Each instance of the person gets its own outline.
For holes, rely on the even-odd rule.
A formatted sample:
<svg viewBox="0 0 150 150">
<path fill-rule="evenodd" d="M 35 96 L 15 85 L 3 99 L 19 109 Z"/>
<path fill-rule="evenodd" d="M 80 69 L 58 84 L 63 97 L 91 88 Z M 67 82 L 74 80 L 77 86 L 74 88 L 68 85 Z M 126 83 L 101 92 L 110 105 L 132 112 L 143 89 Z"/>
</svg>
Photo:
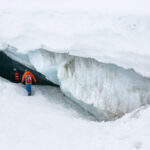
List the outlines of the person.
<svg viewBox="0 0 150 150">
<path fill-rule="evenodd" d="M 23 84 L 25 80 L 25 86 L 28 93 L 28 96 L 32 96 L 31 95 L 32 90 L 31 92 L 32 79 L 35 83 L 37 82 L 36 79 L 32 73 L 26 69 L 25 72 L 22 77 L 22 82 Z"/>
<path fill-rule="evenodd" d="M 14 73 L 14 81 L 15 83 L 19 83 L 20 78 L 19 73 L 16 68 L 13 69 Z"/>
</svg>

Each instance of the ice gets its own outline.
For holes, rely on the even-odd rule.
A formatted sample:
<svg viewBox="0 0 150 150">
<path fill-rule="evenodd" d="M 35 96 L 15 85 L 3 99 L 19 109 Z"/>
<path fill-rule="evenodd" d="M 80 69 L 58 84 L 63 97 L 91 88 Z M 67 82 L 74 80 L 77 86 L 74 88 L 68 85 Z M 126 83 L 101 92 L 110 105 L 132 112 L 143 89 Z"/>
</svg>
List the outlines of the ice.
<svg viewBox="0 0 150 150">
<path fill-rule="evenodd" d="M 67 61 L 69 58 L 69 56 L 65 54 L 60 54 L 54 53 L 44 50 L 44 51 L 43 53 L 43 49 L 39 49 L 41 50 L 33 51 L 32 51 L 27 54 L 30 62 L 36 69 L 44 74 L 47 78 L 48 79 L 52 81 L 57 84 L 59 84 L 59 81 L 57 76 L 57 72 L 59 65 L 65 61 Z"/>
<path fill-rule="evenodd" d="M 62 92 L 69 97 L 73 101 L 79 105 L 94 116 L 98 120 L 110 120 L 114 119 L 134 110 L 139 107 L 146 105 L 150 103 L 150 93 L 149 95 L 150 87 L 150 79 L 143 76 L 137 73 L 132 69 L 125 69 L 116 65 L 112 64 L 108 64 L 100 62 L 94 59 L 74 56 L 72 56 L 66 53 L 51 52 L 47 50 L 43 49 L 38 49 L 40 50 L 31 51 L 25 55 L 21 55 L 29 60 L 30 65 L 34 67 L 38 71 L 45 75 L 47 79 L 59 85 L 60 85 Z M 12 55 L 12 51 L 9 55 L 9 51 L 7 51 L 8 55 L 14 58 L 15 53 Z M 17 54 L 15 58 L 18 58 Z"/>
<path fill-rule="evenodd" d="M 31 64 L 27 55 L 20 53 L 17 52 L 17 49 L 10 47 L 5 47 L 7 48 L 3 49 L 3 52 L 8 56 L 14 60 L 34 70 L 35 70 L 34 66 Z"/>
<path fill-rule="evenodd" d="M 96 107 L 100 109 L 105 110 L 118 115 L 118 116 L 131 111 L 140 106 L 148 104 L 150 96 L 149 94 L 150 86 L 150 79 L 144 78 L 136 73 L 132 70 L 126 70 L 114 65 L 110 64 L 103 64 L 91 59 L 85 59 L 77 57 L 65 64 L 61 68 L 58 72 L 58 76 L 60 80 L 62 89 L 70 92 L 73 96 L 82 101 L 86 103 L 91 104 Z"/>
<path fill-rule="evenodd" d="M 109 118 L 119 116 L 118 117 L 139 107 L 150 103 L 150 79 L 143 76 L 137 73 L 132 69 L 125 69 L 116 65 L 103 63 L 91 58 L 78 57 L 63 53 L 56 53 L 47 51 L 43 49 L 28 53 L 32 65 L 39 71 L 41 72 L 54 82 L 57 78 L 57 84 L 59 84 L 63 92 L 73 100 L 80 104 L 80 105 L 84 107 L 93 114 L 98 117 L 102 116 L 101 110 L 106 114 L 106 118 Z M 55 66 L 55 70 L 53 73 L 53 66 Z M 89 105 L 83 105 L 83 103 L 87 104 Z M 51 77 L 53 74 L 54 79 Z M 97 109 L 100 111 L 98 113 Z M 47 73 L 45 72 L 47 69 Z"/>
<path fill-rule="evenodd" d="M 69 53 L 51 52 L 47 50 L 41 48 L 33 51 L 29 51 L 27 54 L 23 54 L 17 53 L 17 50 L 13 52 L 10 47 L 10 49 L 4 51 L 8 56 L 14 59 L 23 63 L 27 60 L 28 64 L 46 76 L 46 78 L 56 84 L 60 85 L 62 92 L 69 97 L 73 101 L 78 104 L 83 108 L 94 116 L 98 120 L 110 120 L 114 119 L 134 110 L 139 107 L 146 105 L 150 103 L 150 79 L 143 76 L 139 74 L 132 69 L 125 69 L 114 64 L 100 62 L 95 59 L 82 57 L 78 56 L 74 56 Z"/>
</svg>

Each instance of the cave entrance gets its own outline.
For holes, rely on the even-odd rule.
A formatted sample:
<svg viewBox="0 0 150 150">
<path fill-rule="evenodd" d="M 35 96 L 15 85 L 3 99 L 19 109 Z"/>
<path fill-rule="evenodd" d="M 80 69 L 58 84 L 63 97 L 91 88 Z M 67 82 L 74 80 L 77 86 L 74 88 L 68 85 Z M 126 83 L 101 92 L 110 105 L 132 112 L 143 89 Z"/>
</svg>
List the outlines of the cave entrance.
<svg viewBox="0 0 150 150">
<path fill-rule="evenodd" d="M 14 77 L 14 73 L 13 69 L 16 68 L 19 73 L 20 77 L 21 78 L 24 73 L 25 69 L 27 69 L 32 72 L 37 80 L 37 85 L 46 85 L 57 86 L 57 87 L 59 86 L 46 79 L 46 77 L 42 74 L 37 71 L 30 68 L 20 63 L 15 60 L 14 60 L 8 56 L 7 55 L 4 51 L 0 51 L 0 76 L 12 82 L 15 82 Z"/>
</svg>

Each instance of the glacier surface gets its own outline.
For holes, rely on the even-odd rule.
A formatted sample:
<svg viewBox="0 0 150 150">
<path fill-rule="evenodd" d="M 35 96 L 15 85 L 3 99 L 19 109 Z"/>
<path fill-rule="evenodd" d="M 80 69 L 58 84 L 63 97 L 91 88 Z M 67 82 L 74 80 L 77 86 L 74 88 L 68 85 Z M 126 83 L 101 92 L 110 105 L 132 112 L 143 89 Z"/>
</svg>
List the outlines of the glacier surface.
<svg viewBox="0 0 150 150">
<path fill-rule="evenodd" d="M 43 49 L 38 49 L 40 50 L 33 51 L 28 54 L 31 63 L 36 69 L 44 74 L 47 78 L 56 83 L 59 84 L 63 92 L 67 95 L 73 99 L 75 99 L 85 103 L 91 105 L 99 110 L 107 113 L 115 116 L 121 116 L 126 113 L 131 111 L 141 106 L 146 105 L 150 103 L 150 79 L 142 76 L 134 71 L 133 69 L 125 69 L 116 65 L 99 62 L 95 59 L 72 56 L 68 54 L 50 52 Z"/>
<path fill-rule="evenodd" d="M 1 120 L 0 127 L 0 148 L 4 150 L 13 150 L 11 149 L 20 150 L 32 150 L 34 149 L 39 150 L 43 149 L 47 150 L 51 149 L 56 150 L 62 149 L 63 150 L 70 150 L 70 148 L 73 150 L 81 150 L 85 149 L 92 150 L 101 150 L 99 149 L 108 150 L 116 150 L 119 146 L 123 150 L 131 149 L 135 150 L 138 149 L 145 150 L 149 150 L 150 148 L 149 140 L 150 136 L 150 119 L 150 106 L 141 107 L 133 112 L 125 115 L 125 116 L 115 121 L 105 122 L 95 122 L 83 119 L 81 116 L 82 110 L 81 113 L 78 107 L 71 102 L 71 100 L 64 96 L 58 88 L 47 86 L 33 86 L 33 90 L 35 93 L 35 95 L 31 97 L 27 97 L 25 89 L 22 84 L 15 84 L 3 79 L 0 76 L 0 116 Z"/>
</svg>

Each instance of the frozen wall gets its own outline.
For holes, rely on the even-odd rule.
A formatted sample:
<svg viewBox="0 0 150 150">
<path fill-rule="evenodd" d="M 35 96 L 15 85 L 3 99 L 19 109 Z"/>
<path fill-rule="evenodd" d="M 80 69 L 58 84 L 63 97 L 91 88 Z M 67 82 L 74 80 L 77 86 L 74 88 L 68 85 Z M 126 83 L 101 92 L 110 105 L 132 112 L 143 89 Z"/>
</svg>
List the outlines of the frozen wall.
<svg viewBox="0 0 150 150">
<path fill-rule="evenodd" d="M 48 79 L 52 81 L 57 84 L 59 84 L 59 81 L 57 76 L 57 72 L 60 65 L 66 62 L 71 59 L 72 59 L 72 56 L 68 56 L 67 54 L 62 54 L 64 53 L 61 54 L 47 51 L 43 49 L 40 49 L 36 51 L 31 51 L 28 53 L 28 57 L 30 61 L 30 62 L 36 69 L 44 74 L 47 78 Z"/>
<path fill-rule="evenodd" d="M 31 62 L 34 67 L 38 70 L 44 74 L 50 79 L 55 82 L 57 79 L 57 83 L 60 84 L 62 91 L 67 95 L 78 101 L 79 103 L 82 102 L 91 106 L 96 109 L 100 110 L 104 112 L 119 116 L 123 115 L 124 113 L 129 112 L 143 105 L 150 103 L 150 79 L 142 76 L 137 73 L 132 69 L 124 69 L 113 64 L 107 64 L 96 61 L 95 59 L 72 56 L 66 54 L 56 53 L 50 52 L 40 49 L 40 50 L 28 53 Z M 52 73 L 55 79 L 51 79 Z M 55 65 L 55 72 L 52 71 Z M 92 109 L 88 108 L 90 110 Z"/>
</svg>

